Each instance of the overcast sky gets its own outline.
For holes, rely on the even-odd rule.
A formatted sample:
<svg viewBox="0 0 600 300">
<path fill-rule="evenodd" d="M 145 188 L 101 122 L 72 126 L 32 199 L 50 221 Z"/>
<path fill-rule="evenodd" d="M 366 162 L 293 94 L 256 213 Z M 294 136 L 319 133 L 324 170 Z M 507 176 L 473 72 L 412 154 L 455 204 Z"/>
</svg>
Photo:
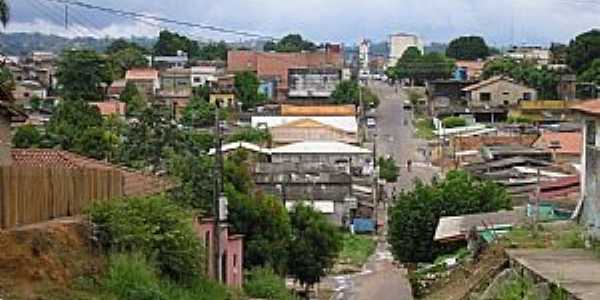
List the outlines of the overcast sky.
<svg viewBox="0 0 600 300">
<path fill-rule="evenodd" d="M 336 41 L 352 44 L 364 37 L 377 41 L 385 39 L 388 34 L 395 32 L 406 32 L 418 34 L 427 42 L 445 42 L 457 36 L 471 34 L 484 36 L 489 43 L 494 45 L 523 44 L 547 44 L 553 41 L 566 42 L 577 34 L 592 28 L 600 28 L 600 0 L 346 0 L 80 0 L 101 6 L 139 12 L 157 16 L 254 32 L 272 36 L 280 36 L 292 32 L 298 32 L 314 41 Z M 77 35 L 112 36 L 155 35 L 161 27 L 179 31 L 186 34 L 207 39 L 225 39 L 231 41 L 246 39 L 239 36 L 217 34 L 213 32 L 148 21 L 143 22 L 86 9 L 70 7 L 71 25 L 67 31 L 64 27 L 64 7 L 47 0 L 8 0 L 12 8 L 12 21 L 6 30 L 11 32 L 20 31 L 36 31 L 70 36 Z"/>
</svg>

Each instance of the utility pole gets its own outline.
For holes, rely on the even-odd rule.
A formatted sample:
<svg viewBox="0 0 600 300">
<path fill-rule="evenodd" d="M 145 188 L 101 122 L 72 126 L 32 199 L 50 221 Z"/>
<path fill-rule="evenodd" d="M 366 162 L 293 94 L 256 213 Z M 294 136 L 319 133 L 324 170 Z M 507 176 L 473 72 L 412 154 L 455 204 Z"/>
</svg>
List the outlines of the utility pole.
<svg viewBox="0 0 600 300">
<path fill-rule="evenodd" d="M 222 278 L 221 245 L 221 212 L 223 169 L 222 141 L 219 111 L 220 107 L 219 103 L 217 103 L 217 107 L 215 111 L 215 129 L 216 143 L 215 147 L 216 151 L 215 156 L 215 164 L 213 169 L 214 183 L 213 215 L 214 215 L 213 253 L 214 257 L 214 271 L 215 279 L 220 282 Z"/>
<path fill-rule="evenodd" d="M 540 186 L 541 180 L 541 171 L 539 167 L 537 169 L 537 177 L 536 190 L 535 199 L 534 210 L 533 219 L 534 233 L 536 236 L 538 231 L 539 213 L 540 208 L 540 204 L 541 184 Z"/>
<path fill-rule="evenodd" d="M 66 3 L 64 7 L 65 12 L 65 16 L 64 20 L 65 24 L 63 25 L 65 25 L 65 29 L 68 30 L 68 25 L 69 21 L 68 16 L 69 16 L 68 11 L 68 6 Z"/>
</svg>

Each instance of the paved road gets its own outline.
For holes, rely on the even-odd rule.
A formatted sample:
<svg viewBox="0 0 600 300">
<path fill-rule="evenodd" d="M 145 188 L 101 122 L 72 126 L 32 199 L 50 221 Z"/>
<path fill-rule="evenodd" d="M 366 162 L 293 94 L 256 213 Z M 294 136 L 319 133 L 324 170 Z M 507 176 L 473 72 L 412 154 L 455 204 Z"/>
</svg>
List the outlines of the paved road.
<svg viewBox="0 0 600 300">
<path fill-rule="evenodd" d="M 438 171 L 426 163 L 424 157 L 419 153 L 418 148 L 426 146 L 425 142 L 414 138 L 411 112 L 404 110 L 403 105 L 406 95 L 402 90 L 396 93 L 395 89 L 379 82 L 373 82 L 369 85 L 380 97 L 381 102 L 377 114 L 377 156 L 391 155 L 401 167 L 401 172 L 398 183 L 391 184 L 386 187 L 388 194 L 394 187 L 398 189 L 410 189 L 415 178 L 420 178 L 427 181 Z M 406 271 L 394 265 L 392 257 L 385 239 L 385 230 L 379 238 L 377 250 L 360 274 L 335 277 L 337 291 L 332 298 L 338 300 L 408 300 L 413 299 L 408 281 L 406 277 Z M 378 215 L 387 221 L 385 206 L 381 205 L 378 209 Z M 412 171 L 408 172 L 405 165 L 408 159 L 413 161 Z"/>
</svg>

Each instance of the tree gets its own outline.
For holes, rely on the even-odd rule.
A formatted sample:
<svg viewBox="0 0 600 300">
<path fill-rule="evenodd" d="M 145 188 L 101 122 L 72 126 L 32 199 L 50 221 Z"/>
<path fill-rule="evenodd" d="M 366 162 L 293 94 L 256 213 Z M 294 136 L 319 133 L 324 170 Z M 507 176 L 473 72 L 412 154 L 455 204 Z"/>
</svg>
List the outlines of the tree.
<svg viewBox="0 0 600 300">
<path fill-rule="evenodd" d="M 0 0 L 0 23 L 5 27 L 7 24 L 10 18 L 10 9 L 8 4 L 8 0 Z"/>
<path fill-rule="evenodd" d="M 29 124 L 20 127 L 17 129 L 13 138 L 13 143 L 16 148 L 35 148 L 39 146 L 41 142 L 42 137 L 39 131 L 35 126 Z"/>
<path fill-rule="evenodd" d="M 57 75 L 58 82 L 61 87 L 63 97 L 68 100 L 79 100 L 92 101 L 103 100 L 102 84 L 108 86 L 112 81 L 112 69 L 108 61 L 93 50 L 68 50 L 63 52 L 58 64 Z"/>
<path fill-rule="evenodd" d="M 271 142 L 271 134 L 267 130 L 250 127 L 243 127 L 238 129 L 237 129 L 230 135 L 225 140 L 230 143 L 235 142 L 242 141 L 257 144 L 263 144 Z"/>
<path fill-rule="evenodd" d="M 111 134 L 99 125 L 98 127 L 90 127 L 86 129 L 80 134 L 76 136 L 75 145 L 72 150 L 91 158 L 102 159 L 109 157 L 114 148 L 113 144 L 115 140 Z"/>
<path fill-rule="evenodd" d="M 591 64 L 593 60 L 600 57 L 600 30 L 594 29 L 579 35 L 570 42 L 567 52 L 567 62 L 570 67 L 579 74 L 583 73 Z"/>
<path fill-rule="evenodd" d="M 490 55 L 490 51 L 485 41 L 482 37 L 476 36 L 462 36 L 450 42 L 446 51 L 446 56 L 452 58 L 459 60 L 471 60 L 484 59 Z"/>
<path fill-rule="evenodd" d="M 396 182 L 399 174 L 399 169 L 397 165 L 396 166 L 396 162 L 392 157 L 386 158 L 380 157 L 378 161 L 379 171 L 379 177 L 387 181 L 388 182 Z"/>
<path fill-rule="evenodd" d="M 148 61 L 144 53 L 138 48 L 131 47 L 116 51 L 109 56 L 111 66 L 115 73 L 115 78 L 123 78 L 127 70 L 138 67 L 143 67 L 148 66 Z"/>
<path fill-rule="evenodd" d="M 444 128 L 450 128 L 463 127 L 467 125 L 467 123 L 465 119 L 461 117 L 457 117 L 451 116 L 453 117 L 447 117 L 442 120 L 442 121 Z"/>
<path fill-rule="evenodd" d="M 3 66 L 0 66 L 0 87 L 7 88 L 9 89 L 7 90 L 12 90 L 14 87 L 14 81 L 13 76 L 9 69 Z"/>
<path fill-rule="evenodd" d="M 260 82 L 258 78 L 255 73 L 247 71 L 243 72 L 239 72 L 235 74 L 234 83 L 237 98 L 241 102 L 244 109 L 252 108 L 262 103 L 267 98 L 259 92 L 258 89 Z"/>
<path fill-rule="evenodd" d="M 407 78 L 416 81 L 431 80 L 450 77 L 455 66 L 454 61 L 438 53 L 430 53 L 423 55 L 419 49 L 415 47 L 409 47 L 397 62 L 396 66 L 392 68 L 388 73 L 393 79 L 403 79 Z"/>
<path fill-rule="evenodd" d="M 432 241 L 440 218 L 444 216 L 453 216 L 486 212 L 491 212 L 511 208 L 511 201 L 504 188 L 490 181 L 482 181 L 474 178 L 464 171 L 450 171 L 443 182 L 434 182 L 428 186 L 417 180 L 412 191 L 402 192 L 397 198 L 394 205 L 389 209 L 389 225 L 388 240 L 392 247 L 394 257 L 402 262 L 414 263 L 419 262 L 431 262 L 437 255 L 442 254 L 444 249 Z"/>
<path fill-rule="evenodd" d="M 347 80 L 346 81 L 342 81 L 337 85 L 335 90 L 332 93 L 331 97 L 336 104 L 352 104 L 359 105 L 359 91 L 363 90 L 362 91 L 362 99 L 365 104 L 370 106 L 375 107 L 379 104 L 379 99 L 377 95 L 370 89 L 366 87 L 360 87 L 360 89 L 357 81 Z"/>
<path fill-rule="evenodd" d="M 172 189 L 169 194 L 171 198 L 183 207 L 195 209 L 207 214 L 211 214 L 213 209 L 214 183 L 212 175 L 214 165 L 214 161 L 209 157 L 205 155 L 177 154 L 170 154 L 168 170 L 170 175 L 178 179 L 179 183 L 176 188 Z"/>
<path fill-rule="evenodd" d="M 167 30 L 164 30 L 159 33 L 159 37 L 154 47 L 154 54 L 161 56 L 172 56 L 177 55 L 177 51 L 185 51 L 191 57 L 196 57 L 199 55 L 200 49 L 197 42 L 191 40 L 184 36 L 171 32 Z"/>
<path fill-rule="evenodd" d="M 593 82 L 597 84 L 600 84 L 600 59 L 596 59 L 594 60 L 593 60 L 589 68 L 586 69 L 578 78 L 579 81 L 588 82 Z"/>
<path fill-rule="evenodd" d="M 308 290 L 311 286 L 320 281 L 320 278 L 326 274 L 326 270 L 332 267 L 335 260 L 341 248 L 341 237 L 338 229 L 325 218 L 322 214 L 307 206 L 300 204 L 295 206 L 293 210 L 290 214 L 290 218 L 292 227 L 292 240 L 289 247 L 289 260 L 288 265 L 289 273 L 304 286 Z"/>
<path fill-rule="evenodd" d="M 147 107 L 147 102 L 143 93 L 141 93 L 135 84 L 131 82 L 127 82 L 126 85 L 119 98 L 122 102 L 126 103 L 127 107 L 127 116 L 137 116 L 141 114 L 143 110 Z"/>
<path fill-rule="evenodd" d="M 59 145 L 62 149 L 67 150 L 78 148 L 77 142 L 81 140 L 82 135 L 90 128 L 101 127 L 103 122 L 102 117 L 97 110 L 92 107 L 87 103 L 81 100 L 74 100 L 72 101 L 62 101 L 56 109 L 47 125 L 46 130 L 54 144 Z"/>
<path fill-rule="evenodd" d="M 229 48 L 225 42 L 222 41 L 217 43 L 209 43 L 205 45 L 200 49 L 199 54 L 197 58 L 204 60 L 218 60 L 227 61 L 227 53 L 229 50 Z"/>
<path fill-rule="evenodd" d="M 300 34 L 288 34 L 276 43 L 272 42 L 267 42 L 263 48 L 264 51 L 289 52 L 313 51 L 317 48 L 315 44 L 307 40 L 304 40 Z"/>
<path fill-rule="evenodd" d="M 148 50 L 134 42 L 131 42 L 121 38 L 114 41 L 108 46 L 105 52 L 106 54 L 111 55 L 112 55 L 120 51 L 128 49 L 134 49 L 138 50 L 144 54 L 148 54 Z"/>
<path fill-rule="evenodd" d="M 206 100 L 199 97 L 194 96 L 190 101 L 184 110 L 182 119 L 182 123 L 185 125 L 195 127 L 213 126 L 215 122 L 215 116 L 216 106 L 210 103 Z"/>
</svg>

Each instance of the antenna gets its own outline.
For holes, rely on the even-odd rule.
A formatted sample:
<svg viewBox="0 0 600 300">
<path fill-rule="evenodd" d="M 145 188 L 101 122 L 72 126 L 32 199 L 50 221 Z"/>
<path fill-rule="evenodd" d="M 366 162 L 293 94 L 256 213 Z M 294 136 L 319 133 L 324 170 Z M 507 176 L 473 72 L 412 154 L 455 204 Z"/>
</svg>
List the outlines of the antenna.
<svg viewBox="0 0 600 300">
<path fill-rule="evenodd" d="M 64 21 L 65 29 L 68 30 L 69 17 L 68 4 L 65 4 L 64 7 L 65 14 Z"/>
</svg>

